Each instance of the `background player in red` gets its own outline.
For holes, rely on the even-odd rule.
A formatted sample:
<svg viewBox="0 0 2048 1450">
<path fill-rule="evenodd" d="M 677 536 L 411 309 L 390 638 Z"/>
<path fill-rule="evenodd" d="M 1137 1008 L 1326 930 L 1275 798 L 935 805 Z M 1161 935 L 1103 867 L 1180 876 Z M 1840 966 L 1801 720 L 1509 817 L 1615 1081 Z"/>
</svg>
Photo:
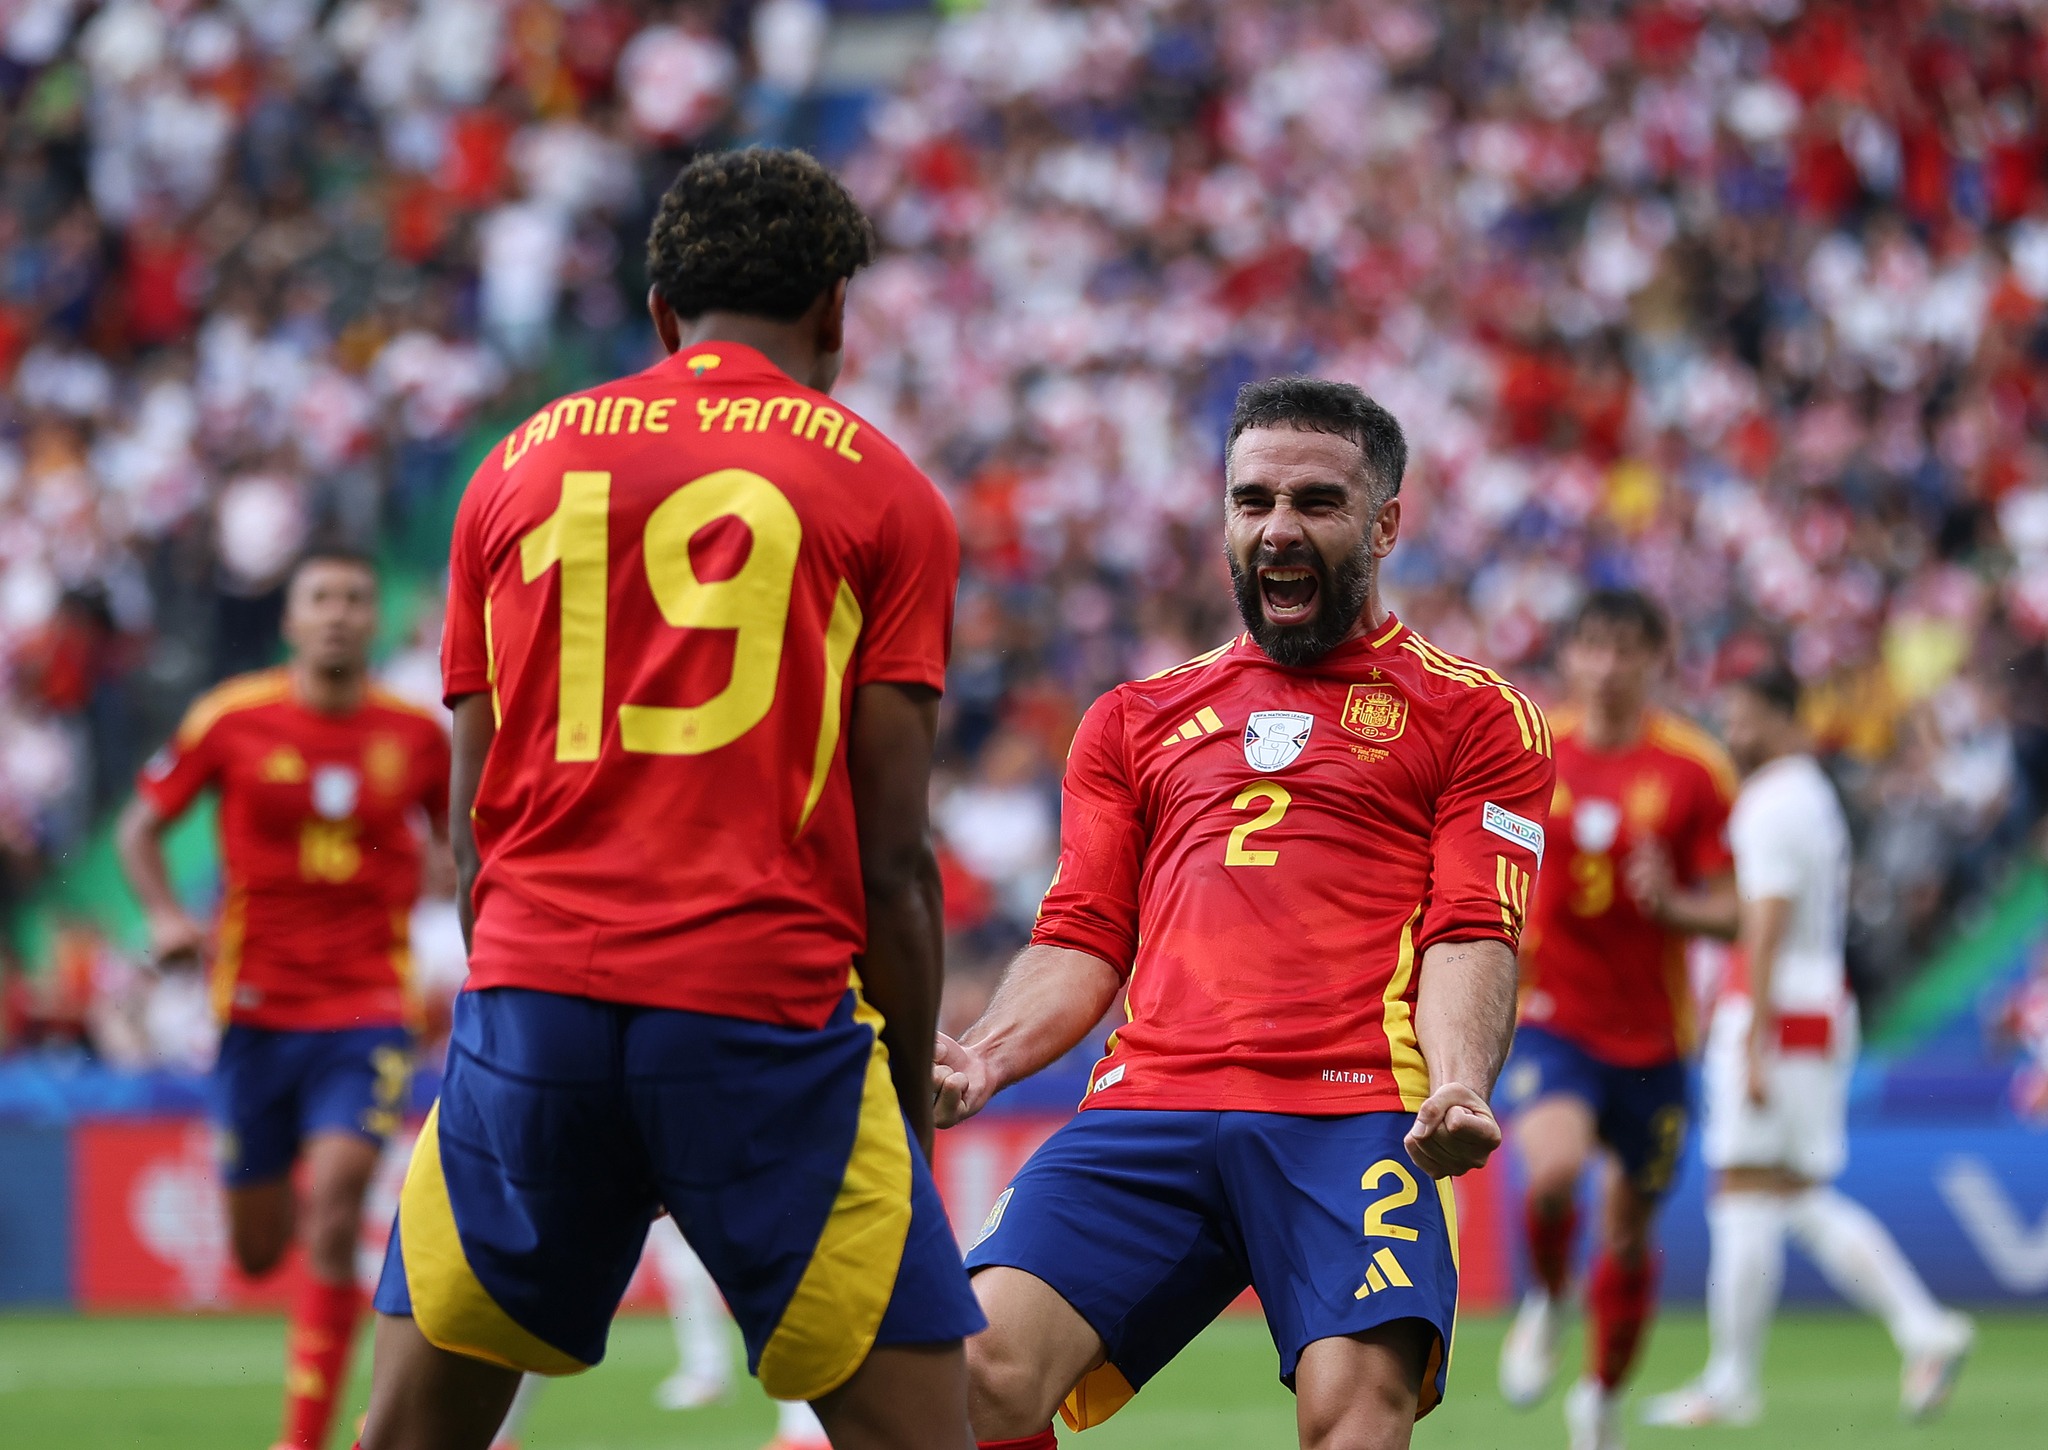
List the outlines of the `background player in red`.
<svg viewBox="0 0 2048 1450">
<path fill-rule="evenodd" d="M 408 917 L 422 883 L 422 829 L 445 854 L 449 745 L 439 723 L 369 680 L 369 649 L 377 625 L 377 579 L 368 559 L 345 552 L 314 552 L 299 562 L 288 584 L 283 626 L 289 664 L 229 681 L 197 700 L 171 742 L 145 768 L 117 830 L 121 860 L 146 912 L 153 957 L 162 966 L 197 966 L 210 938 L 169 887 L 161 841 L 163 831 L 209 789 L 218 793 L 224 893 L 211 944 L 212 995 L 224 1028 L 216 1070 L 232 1245 L 238 1265 L 254 1277 L 276 1268 L 296 1233 L 305 1248 L 307 1277 L 291 1313 L 283 1442 L 295 1446 L 323 1445 L 364 1299 L 355 1275 L 362 1203 L 384 1138 L 397 1127 L 410 1074 Z M 306 1193 L 299 1202 L 290 1173 L 303 1156 Z"/>
<path fill-rule="evenodd" d="M 1527 1179 L 1527 1239 L 1534 1282 L 1503 1345 L 1499 1382 L 1509 1402 L 1526 1407 L 1542 1398 L 1555 1372 L 1555 1343 L 1575 1235 L 1579 1183 L 1599 1144 L 1613 1155 L 1589 1286 L 1588 1369 L 1567 1397 L 1565 1411 L 1572 1450 L 1612 1450 L 1620 1445 L 1617 1392 L 1634 1363 L 1655 1295 L 1651 1221 L 1682 1154 L 1689 1116 L 1685 1059 L 1695 1040 L 1686 953 L 1688 934 L 1732 932 L 1735 899 L 1725 829 L 1736 786 L 1733 765 L 1705 732 L 1653 704 L 1653 690 L 1668 654 L 1668 626 L 1659 608 L 1639 591 L 1605 590 L 1589 596 L 1566 640 L 1561 657 L 1570 705 L 1557 715 L 1557 786 L 1552 808 L 1553 859 L 1541 882 L 1523 953 L 1521 1023 L 1502 1085 Z"/>
<path fill-rule="evenodd" d="M 899 450 L 826 396 L 840 369 L 847 281 L 874 253 L 870 224 L 835 177 L 802 153 L 756 149 L 701 156 L 664 196 L 649 239 L 650 310 L 666 360 L 540 411 L 477 469 L 457 517 L 443 658 L 445 692 L 456 713 L 453 804 L 471 972 L 455 1004 L 444 1090 L 416 1145 L 383 1278 L 367 1450 L 482 1450 L 524 1371 L 570 1374 L 597 1362 L 655 1212 L 666 1208 L 721 1288 L 771 1395 L 812 1401 L 839 1450 L 960 1450 L 968 1439 L 963 1338 L 983 1326 L 925 1160 L 932 1125 L 931 1054 L 942 972 L 941 912 L 926 800 L 958 567 L 958 538 L 943 498 Z"/>
<path fill-rule="evenodd" d="M 1091 706 L 1077 734 L 1064 778 L 1061 860 L 1029 947 L 1012 963 L 984 1018 L 938 1053 L 942 1121 L 956 1121 L 1073 1047 L 1123 992 L 1128 1020 L 1110 1039 L 1078 1115 L 1035 1154 L 997 1203 L 967 1259 L 992 1327 L 971 1343 L 974 1424 L 983 1446 L 1051 1447 L 1055 1407 L 1078 1429 L 1111 1415 L 1250 1284 L 1263 1302 L 1306 1447 L 1401 1446 L 1443 1393 L 1456 1293 L 1456 1214 L 1445 1177 L 1483 1164 L 1500 1138 L 1486 1101 L 1512 1032 L 1516 940 L 1542 850 L 1553 775 L 1548 728 L 1536 707 L 1494 674 L 1435 649 L 1382 608 L 1376 568 L 1397 542 L 1406 444 L 1396 420 L 1350 385 L 1289 377 L 1242 390 L 1226 443 L 1226 543 L 1246 635 L 1165 675 L 1117 688 Z"/>
</svg>

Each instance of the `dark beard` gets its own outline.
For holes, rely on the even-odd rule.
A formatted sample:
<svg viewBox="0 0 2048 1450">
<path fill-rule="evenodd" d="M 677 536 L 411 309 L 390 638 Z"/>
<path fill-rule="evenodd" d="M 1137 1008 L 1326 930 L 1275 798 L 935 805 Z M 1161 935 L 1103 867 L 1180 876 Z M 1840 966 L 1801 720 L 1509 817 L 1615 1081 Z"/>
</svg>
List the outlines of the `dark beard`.
<svg viewBox="0 0 2048 1450">
<path fill-rule="evenodd" d="M 1369 538 L 1361 537 L 1358 547 L 1340 564 L 1329 568 L 1311 548 L 1287 555 L 1255 554 L 1248 569 L 1241 567 L 1234 554 L 1227 554 L 1237 608 L 1253 640 L 1271 660 L 1289 668 L 1302 668 L 1317 662 L 1344 641 L 1358 621 L 1371 590 L 1376 563 L 1370 551 Z M 1302 626 L 1273 626 L 1264 616 L 1257 570 L 1262 567 L 1309 568 L 1317 577 L 1319 606 L 1314 620 Z"/>
</svg>

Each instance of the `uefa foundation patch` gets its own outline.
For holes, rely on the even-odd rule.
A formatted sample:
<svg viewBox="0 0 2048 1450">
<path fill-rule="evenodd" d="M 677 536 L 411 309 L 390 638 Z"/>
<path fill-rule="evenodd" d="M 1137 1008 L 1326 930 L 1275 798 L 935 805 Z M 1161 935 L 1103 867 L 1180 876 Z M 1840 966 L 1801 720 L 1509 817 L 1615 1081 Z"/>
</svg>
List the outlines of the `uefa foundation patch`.
<svg viewBox="0 0 2048 1450">
<path fill-rule="evenodd" d="M 1530 850 L 1540 867 L 1544 854 L 1546 836 L 1543 826 L 1491 802 L 1486 802 L 1483 812 L 1483 826 L 1485 830 Z"/>
</svg>

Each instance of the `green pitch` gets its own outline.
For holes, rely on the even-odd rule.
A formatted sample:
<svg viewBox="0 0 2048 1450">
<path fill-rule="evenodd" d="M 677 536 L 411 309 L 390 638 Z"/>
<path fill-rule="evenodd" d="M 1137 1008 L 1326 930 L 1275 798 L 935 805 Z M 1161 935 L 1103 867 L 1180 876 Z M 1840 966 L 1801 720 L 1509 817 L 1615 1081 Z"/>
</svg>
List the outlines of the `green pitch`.
<svg viewBox="0 0 2048 1450">
<path fill-rule="evenodd" d="M 276 1430 L 282 1325 L 259 1318 L 89 1319 L 64 1316 L 0 1316 L 0 1450 L 263 1450 Z M 1631 1429 L 1631 1450 L 1823 1450 L 1834 1446 L 1862 1450 L 2036 1450 L 2048 1441 L 2048 1317 L 1983 1317 L 1981 1341 L 1947 1417 L 1928 1427 L 1903 1426 L 1895 1417 L 1896 1365 L 1888 1343 L 1873 1324 L 1844 1316 L 1800 1315 L 1779 1322 L 1770 1352 L 1767 1417 L 1756 1431 L 1687 1433 Z M 649 1392 L 674 1361 L 665 1323 L 633 1317 L 618 1325 L 607 1362 L 591 1374 L 552 1386 L 529 1423 L 526 1450 L 757 1450 L 771 1431 L 771 1412 L 749 1381 L 728 1405 L 679 1415 L 653 1409 Z M 1274 1379 L 1275 1358 L 1260 1322 L 1235 1318 L 1213 1329 L 1110 1424 L 1068 1441 L 1091 1450 L 1286 1450 L 1294 1445 L 1291 1399 Z M 1473 1320 L 1461 1331 L 1450 1401 L 1418 1429 L 1416 1446 L 1464 1450 L 1544 1450 L 1564 1443 L 1555 1401 L 1523 1417 L 1503 1408 L 1491 1383 L 1501 1322 Z M 1655 1389 L 1671 1386 L 1695 1371 L 1704 1355 L 1704 1330 L 1698 1316 L 1681 1316 L 1658 1325 L 1641 1383 Z M 359 1368 L 351 1416 L 360 1409 L 365 1384 Z"/>
</svg>

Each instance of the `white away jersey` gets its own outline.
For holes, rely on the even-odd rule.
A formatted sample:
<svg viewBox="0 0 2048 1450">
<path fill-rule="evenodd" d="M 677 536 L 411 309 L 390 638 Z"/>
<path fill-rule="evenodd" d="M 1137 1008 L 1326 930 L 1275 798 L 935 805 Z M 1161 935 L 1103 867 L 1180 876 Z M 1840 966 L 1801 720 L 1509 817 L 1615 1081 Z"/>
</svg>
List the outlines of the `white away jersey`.
<svg viewBox="0 0 2048 1450">
<path fill-rule="evenodd" d="M 1850 869 L 1850 839 L 1846 820 L 1834 788 L 1812 755 L 1801 754 L 1774 759 L 1748 778 L 1737 799 L 1728 824 L 1739 893 L 1744 901 L 1778 897 L 1792 902 L 1790 921 L 1771 975 L 1771 1000 L 1779 1012 L 1833 1012 L 1847 994 L 1844 948 Z"/>
</svg>

